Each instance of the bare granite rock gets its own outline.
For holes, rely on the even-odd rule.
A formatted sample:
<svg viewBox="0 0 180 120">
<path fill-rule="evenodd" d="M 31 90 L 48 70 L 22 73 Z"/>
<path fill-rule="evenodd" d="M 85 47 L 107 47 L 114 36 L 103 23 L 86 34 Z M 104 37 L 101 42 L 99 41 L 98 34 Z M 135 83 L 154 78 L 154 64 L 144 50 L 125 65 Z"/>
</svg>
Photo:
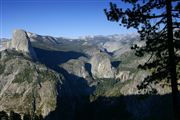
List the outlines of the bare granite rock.
<svg viewBox="0 0 180 120">
<path fill-rule="evenodd" d="M 112 68 L 110 59 L 109 58 L 106 54 L 102 53 L 97 53 L 99 54 L 95 54 L 91 59 L 90 62 L 92 66 L 91 71 L 92 74 L 94 78 L 114 78 L 114 72 Z"/>
<path fill-rule="evenodd" d="M 118 71 L 115 76 L 115 78 L 121 80 L 121 82 L 122 82 L 133 79 L 133 74 L 130 73 L 130 71 Z"/>
<path fill-rule="evenodd" d="M 20 52 L 26 53 L 28 55 L 32 58 L 34 59 L 38 59 L 37 58 L 36 54 L 32 46 L 31 45 L 30 39 L 29 38 L 26 32 L 26 31 L 19 29 L 18 30 L 14 30 L 13 35 L 13 37 L 11 43 L 11 49 L 14 49 Z"/>
<path fill-rule="evenodd" d="M 85 79 L 91 78 L 90 77 L 90 76 L 88 72 L 85 67 L 85 62 L 82 60 L 76 59 L 72 59 L 67 62 L 61 65 L 62 69 L 63 68 L 70 74 L 77 75 L 75 76 L 81 77 Z"/>
<path fill-rule="evenodd" d="M 58 92 L 62 89 L 61 88 L 63 77 L 59 74 L 49 69 L 43 65 L 32 62 L 28 57 L 23 56 L 23 54 L 16 51 L 10 50 L 6 50 L 1 52 L 0 69 L 0 111 L 5 110 L 3 111 L 9 112 L 12 110 L 15 112 L 20 114 L 31 113 L 32 110 L 35 109 L 35 113 L 39 115 L 41 114 L 44 117 L 48 115 L 48 114 L 56 109 Z"/>
</svg>

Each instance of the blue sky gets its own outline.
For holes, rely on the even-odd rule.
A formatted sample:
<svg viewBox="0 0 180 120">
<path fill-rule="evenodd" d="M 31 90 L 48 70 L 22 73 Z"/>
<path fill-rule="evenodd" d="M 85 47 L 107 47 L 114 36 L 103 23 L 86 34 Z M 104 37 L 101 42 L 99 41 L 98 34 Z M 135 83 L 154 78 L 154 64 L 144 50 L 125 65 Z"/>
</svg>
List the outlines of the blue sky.
<svg viewBox="0 0 180 120">
<path fill-rule="evenodd" d="M 118 0 L 1 0 L 0 25 L 1 26 L 0 37 L 7 38 L 11 38 L 12 30 L 19 28 L 24 29 L 28 31 L 43 35 L 49 35 L 59 37 L 59 36 L 70 37 L 74 37 L 88 35 L 103 35 L 118 34 L 130 32 L 134 32 L 132 30 L 128 30 L 125 28 L 121 27 L 116 23 L 107 21 L 106 17 L 103 10 L 105 8 L 109 8 L 109 1 L 113 1 L 120 4 L 125 7 L 127 7 Z"/>
</svg>

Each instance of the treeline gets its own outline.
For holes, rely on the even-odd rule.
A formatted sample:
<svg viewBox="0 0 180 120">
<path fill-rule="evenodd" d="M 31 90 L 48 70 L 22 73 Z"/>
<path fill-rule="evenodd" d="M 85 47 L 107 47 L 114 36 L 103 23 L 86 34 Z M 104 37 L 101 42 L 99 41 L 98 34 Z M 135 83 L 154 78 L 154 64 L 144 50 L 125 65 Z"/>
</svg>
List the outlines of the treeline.
<svg viewBox="0 0 180 120">
<path fill-rule="evenodd" d="M 9 115 L 4 111 L 0 111 L 0 120 L 43 120 L 43 119 L 42 115 L 33 115 L 33 116 L 29 114 L 24 114 L 21 119 L 21 115 L 12 111 L 11 111 Z"/>
</svg>

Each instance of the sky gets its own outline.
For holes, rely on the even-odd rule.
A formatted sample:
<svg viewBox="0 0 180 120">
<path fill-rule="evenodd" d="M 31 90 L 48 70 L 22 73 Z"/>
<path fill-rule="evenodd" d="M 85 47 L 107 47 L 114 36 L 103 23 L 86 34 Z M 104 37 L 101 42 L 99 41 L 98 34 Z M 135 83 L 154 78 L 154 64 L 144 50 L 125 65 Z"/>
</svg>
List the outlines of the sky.
<svg viewBox="0 0 180 120">
<path fill-rule="evenodd" d="M 0 38 L 12 38 L 12 33 L 14 29 L 23 29 L 30 32 L 36 33 L 42 35 L 48 35 L 56 37 L 69 37 L 74 38 L 79 36 L 92 35 L 104 35 L 119 34 L 130 33 L 134 30 L 128 30 L 125 28 L 119 26 L 118 23 L 108 21 L 104 13 L 103 8 L 109 8 L 109 2 L 111 1 L 119 4 L 124 7 L 127 5 L 121 3 L 120 0 L 0 0 Z"/>
</svg>

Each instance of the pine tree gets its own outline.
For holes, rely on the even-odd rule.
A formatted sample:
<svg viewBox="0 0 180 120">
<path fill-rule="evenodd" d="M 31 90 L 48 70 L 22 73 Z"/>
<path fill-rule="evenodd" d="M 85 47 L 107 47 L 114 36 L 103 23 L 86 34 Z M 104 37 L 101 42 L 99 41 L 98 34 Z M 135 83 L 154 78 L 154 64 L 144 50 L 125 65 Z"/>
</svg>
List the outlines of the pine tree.
<svg viewBox="0 0 180 120">
<path fill-rule="evenodd" d="M 20 114 L 16 113 L 12 111 L 10 111 L 10 113 L 9 120 L 21 120 L 21 118 Z"/>
<path fill-rule="evenodd" d="M 0 120 L 8 120 L 8 114 L 4 111 L 0 111 Z"/>
<path fill-rule="evenodd" d="M 133 45 L 131 49 L 135 49 L 137 56 L 141 57 L 145 55 L 150 54 L 149 60 L 144 64 L 138 67 L 146 70 L 149 69 L 152 71 L 152 74 L 146 78 L 138 88 L 141 89 L 145 88 L 151 83 L 156 83 L 163 80 L 171 83 L 170 85 L 172 89 L 173 107 L 176 119 L 180 120 L 180 107 L 178 101 L 178 72 L 180 71 L 178 67 L 180 63 L 180 51 L 179 53 L 180 45 L 180 0 L 123 0 L 121 1 L 131 5 L 132 6 L 124 10 L 123 8 L 118 8 L 116 4 L 110 3 L 110 10 L 105 9 L 105 13 L 108 20 L 118 22 L 125 27 L 129 28 L 133 28 L 137 29 L 137 30 L 140 35 L 140 41 L 146 41 L 145 45 L 140 47 L 137 45 Z"/>
</svg>

